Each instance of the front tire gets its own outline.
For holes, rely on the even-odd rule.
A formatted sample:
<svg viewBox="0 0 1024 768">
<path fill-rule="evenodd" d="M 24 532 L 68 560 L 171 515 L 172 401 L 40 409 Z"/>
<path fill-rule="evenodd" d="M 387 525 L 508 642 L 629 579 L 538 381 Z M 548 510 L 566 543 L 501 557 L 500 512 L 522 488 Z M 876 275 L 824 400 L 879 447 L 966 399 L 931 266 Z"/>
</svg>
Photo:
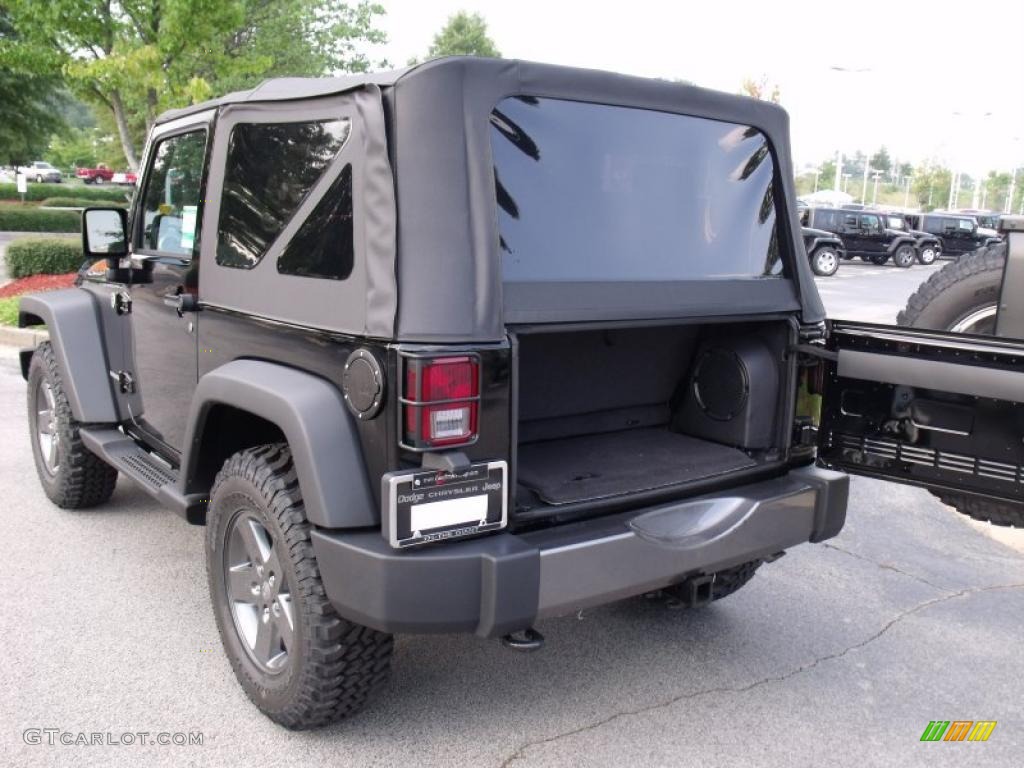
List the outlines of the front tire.
<svg viewBox="0 0 1024 768">
<path fill-rule="evenodd" d="M 917 256 L 913 247 L 909 245 L 900 245 L 892 255 L 894 264 L 900 268 L 909 268 L 916 262 Z"/>
<path fill-rule="evenodd" d="M 837 253 L 833 248 L 826 246 L 821 246 L 812 253 L 810 259 L 812 270 L 816 276 L 830 276 L 835 274 L 839 267 L 839 259 Z"/>
<path fill-rule="evenodd" d="M 205 548 L 209 589 L 220 636 L 236 676 L 251 701 L 272 720 L 293 730 L 321 727 L 359 711 L 369 696 L 387 677 L 392 649 L 392 636 L 342 619 L 328 600 L 311 543 L 311 526 L 307 520 L 289 448 L 282 443 L 248 449 L 230 457 L 217 477 L 210 497 Z"/>
<path fill-rule="evenodd" d="M 50 342 L 43 342 L 32 356 L 28 379 L 28 418 L 32 443 L 33 456 L 39 480 L 48 498 L 59 507 L 67 509 L 80 509 L 95 506 L 108 500 L 114 491 L 118 473 L 86 448 L 80 437 L 79 431 L 81 424 L 74 419 Z"/>
<path fill-rule="evenodd" d="M 918 257 L 918 261 L 923 265 L 931 265 L 938 259 L 938 252 L 935 246 L 931 245 L 926 245 L 921 247 Z"/>
</svg>

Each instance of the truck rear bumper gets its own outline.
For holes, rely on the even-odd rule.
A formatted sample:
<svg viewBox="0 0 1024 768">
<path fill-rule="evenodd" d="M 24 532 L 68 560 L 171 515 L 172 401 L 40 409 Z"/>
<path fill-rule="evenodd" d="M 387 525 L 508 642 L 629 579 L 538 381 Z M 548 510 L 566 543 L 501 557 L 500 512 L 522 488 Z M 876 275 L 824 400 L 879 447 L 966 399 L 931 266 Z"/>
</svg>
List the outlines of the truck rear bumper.
<svg viewBox="0 0 1024 768">
<path fill-rule="evenodd" d="M 849 477 L 840 473 L 805 466 L 782 477 L 732 489 L 726 493 L 704 496 L 522 534 L 503 533 L 410 551 L 394 551 L 377 532 L 313 531 L 313 545 L 328 596 L 342 616 L 385 632 L 436 633 L 464 632 L 493 637 L 529 627 L 539 618 L 555 616 L 678 583 L 690 575 L 713 572 L 751 560 L 770 556 L 800 543 L 822 541 L 837 534 L 845 521 Z"/>
</svg>

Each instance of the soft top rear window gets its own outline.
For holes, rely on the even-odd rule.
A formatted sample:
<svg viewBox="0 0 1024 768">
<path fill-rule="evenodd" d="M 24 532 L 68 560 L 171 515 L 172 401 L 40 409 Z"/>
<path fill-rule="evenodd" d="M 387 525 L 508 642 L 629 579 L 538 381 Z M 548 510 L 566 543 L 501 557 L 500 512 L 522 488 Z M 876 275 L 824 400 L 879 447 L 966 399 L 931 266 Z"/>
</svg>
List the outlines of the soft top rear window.
<svg viewBox="0 0 1024 768">
<path fill-rule="evenodd" d="M 586 281 L 667 281 L 769 277 L 781 274 L 773 194 L 774 164 L 765 135 L 748 126 L 664 112 L 555 99 L 519 96 L 503 100 L 492 112 L 491 119 L 499 229 L 504 279 L 511 282 Z"/>
</svg>

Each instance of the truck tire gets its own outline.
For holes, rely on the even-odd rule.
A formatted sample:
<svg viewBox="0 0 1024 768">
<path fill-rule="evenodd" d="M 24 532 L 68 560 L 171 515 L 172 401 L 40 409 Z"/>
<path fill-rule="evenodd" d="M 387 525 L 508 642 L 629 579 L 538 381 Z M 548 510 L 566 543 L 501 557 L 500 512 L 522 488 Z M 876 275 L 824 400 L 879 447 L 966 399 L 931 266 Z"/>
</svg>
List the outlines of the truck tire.
<svg viewBox="0 0 1024 768">
<path fill-rule="evenodd" d="M 910 298 L 905 309 L 898 314 L 897 321 L 900 326 L 990 335 L 994 333 L 996 313 L 1006 255 L 1006 243 L 997 243 L 979 249 L 947 264 L 928 278 Z M 1024 506 L 967 495 L 943 492 L 934 494 L 944 503 L 954 507 L 961 513 L 976 520 L 989 522 L 996 525 L 1024 528 Z"/>
<path fill-rule="evenodd" d="M 811 268 L 815 275 L 822 276 L 830 276 L 835 274 L 839 267 L 839 258 L 835 249 L 830 246 L 823 245 L 815 249 L 810 257 Z"/>
<path fill-rule="evenodd" d="M 938 257 L 938 251 L 935 245 L 923 245 L 920 250 L 917 257 L 919 262 L 924 265 L 930 265 L 934 263 Z"/>
<path fill-rule="evenodd" d="M 289 448 L 284 444 L 271 444 L 245 450 L 230 456 L 217 476 L 210 496 L 205 547 L 209 590 L 220 637 L 236 676 L 248 697 L 267 717 L 290 729 L 317 728 L 354 714 L 388 675 L 393 643 L 392 636 L 340 618 L 326 595 L 310 539 L 311 528 L 306 516 Z"/>
<path fill-rule="evenodd" d="M 989 335 L 994 332 L 996 312 L 1006 255 L 1006 247 L 1004 243 L 984 247 L 950 262 L 929 277 L 908 300 L 906 308 L 897 315 L 897 322 L 900 326 Z"/>
<path fill-rule="evenodd" d="M 115 489 L 118 473 L 86 448 L 79 435 L 80 423 L 73 418 L 51 343 L 43 342 L 32 356 L 29 369 L 27 407 L 34 462 L 41 485 L 48 498 L 59 507 L 67 509 L 79 509 L 95 506 L 108 500 Z"/>
<path fill-rule="evenodd" d="M 912 266 L 917 259 L 917 255 L 913 246 L 904 244 L 898 247 L 892 255 L 893 263 L 900 268 L 908 268 Z"/>
</svg>

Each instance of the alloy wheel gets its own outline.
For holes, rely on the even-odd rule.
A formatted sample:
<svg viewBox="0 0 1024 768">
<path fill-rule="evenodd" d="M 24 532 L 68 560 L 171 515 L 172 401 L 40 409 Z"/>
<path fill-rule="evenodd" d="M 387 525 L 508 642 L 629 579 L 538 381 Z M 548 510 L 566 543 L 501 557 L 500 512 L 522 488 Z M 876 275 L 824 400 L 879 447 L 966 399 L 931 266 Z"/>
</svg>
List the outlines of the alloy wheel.
<svg viewBox="0 0 1024 768">
<path fill-rule="evenodd" d="M 282 565 L 282 543 L 275 541 L 260 519 L 250 510 L 239 510 L 228 526 L 224 551 L 224 580 L 227 600 L 238 636 L 250 659 L 263 671 L 276 675 L 286 669 L 294 640 L 295 610 Z"/>
<path fill-rule="evenodd" d="M 995 331 L 995 323 L 997 311 L 997 304 L 992 304 L 975 309 L 953 324 L 949 331 L 955 333 L 963 333 L 981 335 L 993 335 Z"/>
<path fill-rule="evenodd" d="M 41 379 L 35 395 L 36 424 L 35 422 L 37 440 L 45 469 L 51 475 L 56 474 L 60 467 L 59 442 L 59 435 L 56 420 L 56 405 L 53 390 L 49 382 Z"/>
</svg>

